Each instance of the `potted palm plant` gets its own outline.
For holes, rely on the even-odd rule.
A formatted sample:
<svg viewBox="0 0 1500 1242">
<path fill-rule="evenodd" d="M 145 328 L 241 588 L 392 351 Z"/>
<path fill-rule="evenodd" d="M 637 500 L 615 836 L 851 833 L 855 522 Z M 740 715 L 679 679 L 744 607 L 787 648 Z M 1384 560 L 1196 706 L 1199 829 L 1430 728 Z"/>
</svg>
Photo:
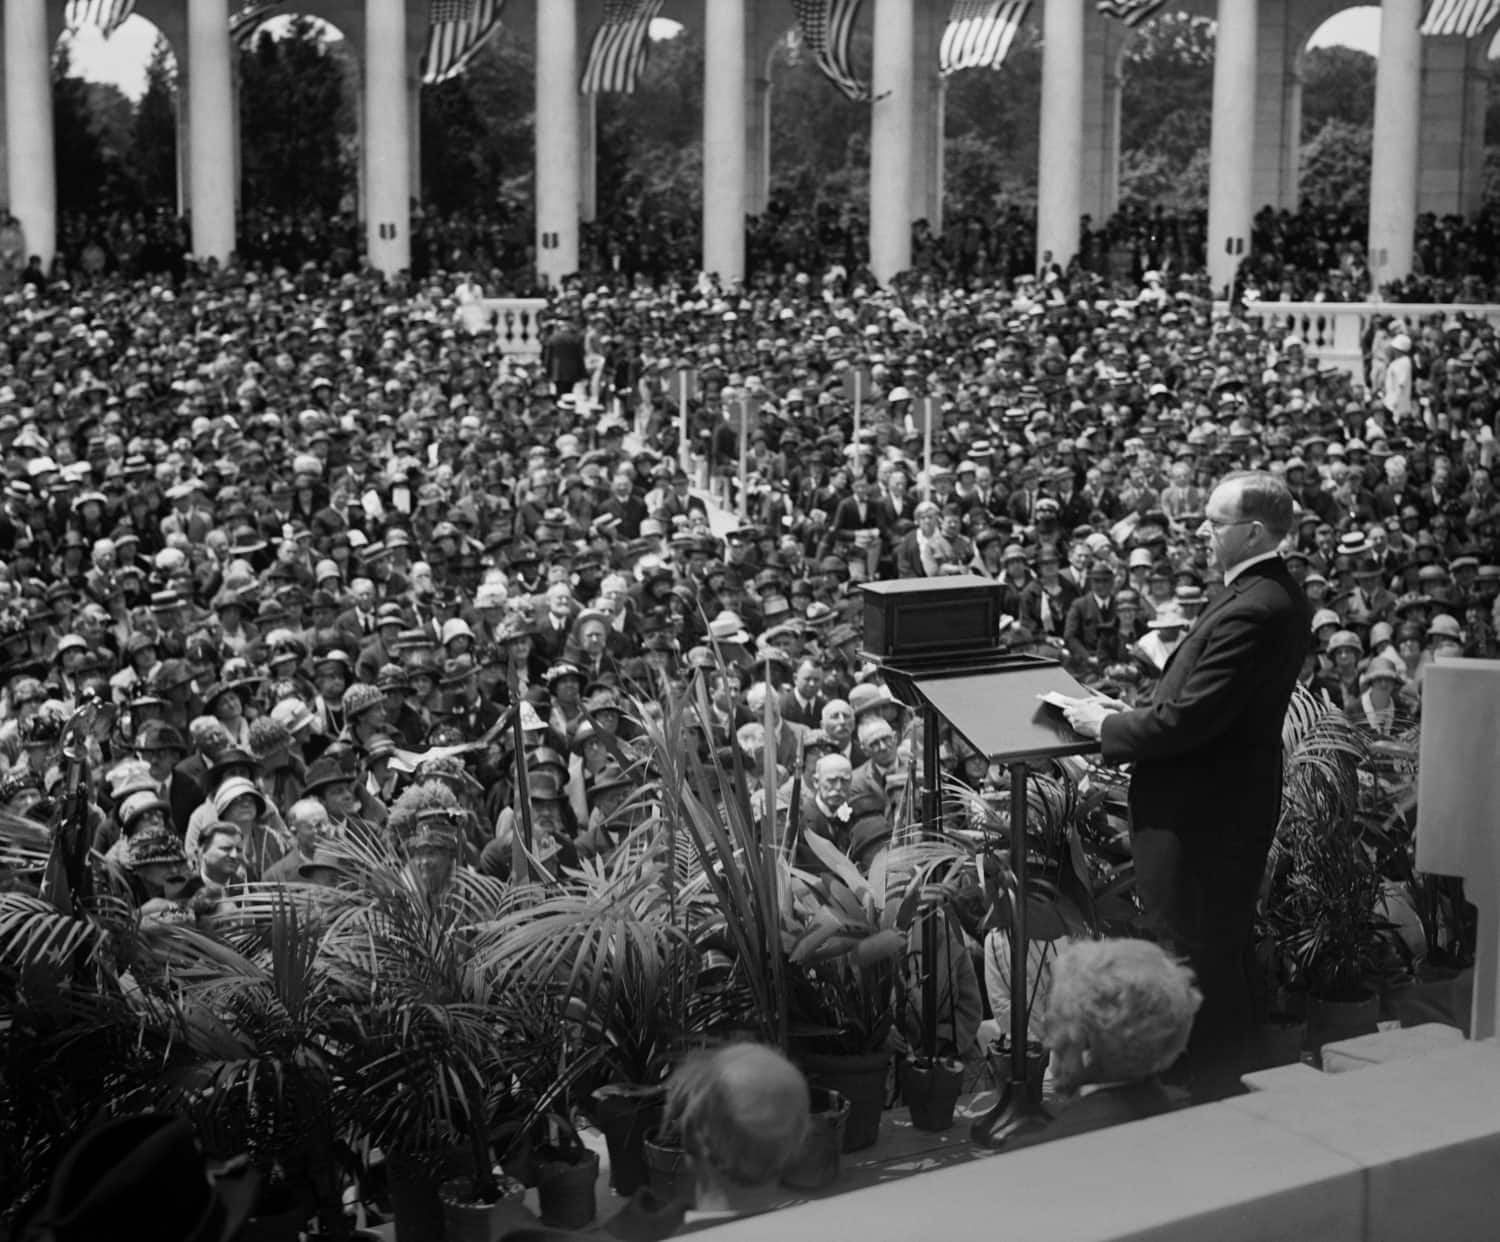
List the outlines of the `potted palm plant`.
<svg viewBox="0 0 1500 1242">
<path fill-rule="evenodd" d="M 413 1236 L 457 1235 L 488 1241 L 521 1221 L 518 1186 L 497 1176 L 491 1134 L 502 1119 L 526 1110 L 525 1084 L 543 1082 L 554 1073 L 559 1050 L 555 1016 L 528 996 L 501 994 L 496 977 L 474 953 L 487 929 L 517 898 L 498 882 L 460 872 L 438 890 L 416 875 L 388 842 L 373 833 L 355 833 L 342 846 L 360 872 L 360 889 L 331 923 L 322 945 L 326 968 L 344 998 L 346 1064 L 339 1089 L 353 1131 L 363 1145 L 386 1153 L 398 1231 Z"/>
<path fill-rule="evenodd" d="M 1274 947 L 1273 967 L 1292 995 L 1305 994 L 1307 1049 L 1315 1053 L 1324 1043 L 1375 1031 L 1379 1012 L 1378 984 L 1399 958 L 1399 941 L 1384 908 L 1384 882 L 1377 859 L 1377 838 L 1369 832 L 1370 792 L 1376 788 L 1368 773 L 1369 749 L 1361 735 L 1340 715 L 1324 714 L 1300 724 L 1286 748 L 1282 811 L 1268 865 L 1262 904 L 1263 920 Z"/>
<path fill-rule="evenodd" d="M 795 873 L 793 907 L 798 924 L 791 940 L 791 997 L 798 1024 L 794 1031 L 799 1060 L 814 1085 L 838 1092 L 850 1103 L 843 1148 L 851 1152 L 875 1144 L 895 1045 L 896 985 L 912 949 L 910 932 L 924 910 L 937 914 L 954 889 L 946 878 L 968 850 L 945 837 L 909 833 L 873 858 L 867 876 L 829 841 L 813 835 L 803 841 L 823 869 L 819 874 Z M 955 949 L 945 936 L 928 968 L 941 971 Z"/>
<path fill-rule="evenodd" d="M 518 990 L 552 999 L 572 1047 L 591 1050 L 597 1064 L 580 1082 L 590 1089 L 583 1107 L 604 1135 L 609 1147 L 612 1185 L 627 1196 L 646 1180 L 642 1141 L 660 1114 L 661 1088 L 684 1030 L 686 1006 L 698 979 L 698 951 L 681 925 L 673 919 L 667 860 L 655 819 L 647 819 L 606 857 L 589 858 L 544 889 L 536 888 L 534 902 L 520 903 L 487 930 L 479 958 L 510 993 Z"/>
</svg>

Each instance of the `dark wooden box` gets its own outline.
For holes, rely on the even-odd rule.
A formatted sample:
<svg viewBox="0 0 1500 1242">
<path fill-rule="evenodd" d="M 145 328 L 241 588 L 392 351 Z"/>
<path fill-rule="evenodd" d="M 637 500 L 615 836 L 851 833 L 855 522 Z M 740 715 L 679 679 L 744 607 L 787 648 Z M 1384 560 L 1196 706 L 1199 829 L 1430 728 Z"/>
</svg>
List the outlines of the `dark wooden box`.
<svg viewBox="0 0 1500 1242">
<path fill-rule="evenodd" d="M 864 595 L 863 650 L 878 661 L 941 655 L 979 655 L 999 649 L 1000 600 L 999 583 L 973 574 L 936 579 L 930 578 L 872 582 L 859 585 Z"/>
</svg>

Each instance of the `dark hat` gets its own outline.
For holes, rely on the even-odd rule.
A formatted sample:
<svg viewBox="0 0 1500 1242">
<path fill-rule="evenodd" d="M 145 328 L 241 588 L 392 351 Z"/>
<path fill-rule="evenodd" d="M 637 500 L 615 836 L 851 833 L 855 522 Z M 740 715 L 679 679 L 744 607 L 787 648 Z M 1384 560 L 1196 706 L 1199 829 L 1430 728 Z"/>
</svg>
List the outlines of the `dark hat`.
<svg viewBox="0 0 1500 1242">
<path fill-rule="evenodd" d="M 592 807 L 600 795 L 613 790 L 632 787 L 634 783 L 632 777 L 611 760 L 599 773 L 593 782 L 588 785 L 586 792 L 587 804 Z"/>
<path fill-rule="evenodd" d="M 142 830 L 128 840 L 125 856 L 126 865 L 131 868 L 158 863 L 166 863 L 186 866 L 187 860 L 182 843 L 175 833 L 165 828 L 155 828 Z"/>
<path fill-rule="evenodd" d="M 109 1120 L 89 1130 L 62 1158 L 34 1223 L 58 1242 L 89 1242 L 108 1237 L 150 1237 L 161 1242 L 224 1242 L 238 1235 L 255 1204 L 259 1186 L 258 1176 L 248 1164 L 234 1175 L 210 1179 L 188 1120 L 163 1113 L 146 1113 Z"/>
<path fill-rule="evenodd" d="M 208 766 L 208 773 L 213 774 L 221 772 L 231 767 L 242 766 L 254 769 L 259 766 L 258 762 L 252 754 L 239 747 L 230 746 L 217 754 Z"/>
<path fill-rule="evenodd" d="M 306 795 L 316 795 L 319 791 L 338 784 L 354 784 L 355 777 L 345 769 L 337 758 L 323 757 L 315 761 L 308 769 L 302 791 Z"/>
<path fill-rule="evenodd" d="M 133 748 L 139 751 L 155 752 L 166 750 L 174 750 L 186 755 L 187 747 L 181 734 L 174 726 L 161 722 L 151 722 L 146 724 L 137 732 Z"/>
</svg>

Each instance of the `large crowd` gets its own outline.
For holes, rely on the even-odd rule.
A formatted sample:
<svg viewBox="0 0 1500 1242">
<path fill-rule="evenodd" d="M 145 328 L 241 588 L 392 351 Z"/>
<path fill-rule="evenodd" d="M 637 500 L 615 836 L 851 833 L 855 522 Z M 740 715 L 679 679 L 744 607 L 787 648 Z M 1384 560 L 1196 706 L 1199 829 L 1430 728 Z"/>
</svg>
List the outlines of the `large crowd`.
<svg viewBox="0 0 1500 1242">
<path fill-rule="evenodd" d="M 1192 285 L 1151 270 L 1128 290 L 1094 275 L 946 283 L 921 275 L 882 290 L 840 271 L 765 276 L 741 291 L 701 278 L 575 280 L 551 300 L 540 356 L 506 355 L 490 333 L 468 334 L 457 309 L 480 285 L 466 274 L 393 282 L 307 263 L 149 277 L 27 282 L 0 303 L 0 440 L 6 476 L 0 512 L 0 800 L 9 814 L 47 820 L 66 789 L 65 724 L 83 702 L 107 704 L 90 743 L 94 846 L 122 885 L 162 917 L 192 917 L 247 879 L 318 877 L 319 845 L 353 819 L 400 834 L 417 821 L 391 812 L 404 789 L 437 782 L 467 809 L 455 861 L 504 876 L 521 801 L 531 806 L 538 849 L 566 861 L 611 849 L 616 811 L 642 776 L 636 740 L 654 705 L 701 683 L 709 694 L 703 753 L 739 754 L 760 798 L 785 798 L 793 770 L 805 767 L 803 824 L 858 856 L 886 833 L 915 750 L 912 723 L 861 651 L 861 581 L 976 573 L 999 581 L 1006 648 L 1054 655 L 1085 681 L 1129 702 L 1146 693 L 1219 585 L 1210 567 L 1202 508 L 1211 484 L 1236 468 L 1266 468 L 1286 478 L 1301 512 L 1285 558 L 1317 607 L 1306 690 L 1374 736 L 1400 738 L 1419 721 L 1423 670 L 1440 653 L 1493 658 L 1500 619 L 1500 494 L 1495 490 L 1497 338 L 1482 320 L 1378 322 L 1360 375 L 1318 367 L 1299 342 L 1252 318 L 1217 318 Z M 1000 776 L 956 734 L 942 740 L 944 769 L 984 794 Z M 681 444 L 677 374 L 695 378 Z M 869 373 L 856 436 L 849 376 Z M 516 789 L 515 738 L 526 754 L 526 789 Z M 921 420 L 935 411 L 930 458 Z M 777 790 L 760 789 L 772 754 Z"/>
<path fill-rule="evenodd" d="M 1244 300 L 1365 301 L 1370 295 L 1370 274 L 1365 255 L 1366 217 L 1362 211 L 1265 210 L 1254 218 L 1251 244 L 1233 293 Z M 1127 205 L 1106 220 L 1082 219 L 1079 254 L 1058 277 L 1101 282 L 1113 293 L 1139 287 L 1148 271 L 1166 272 L 1181 288 L 1202 279 L 1206 250 L 1206 214 Z M 488 210 L 418 211 L 413 215 L 412 273 L 420 279 L 461 271 L 475 271 L 493 294 L 527 295 L 542 291 L 536 277 L 531 214 L 524 204 L 504 199 Z M 37 269 L 34 279 L 65 279 L 76 285 L 123 277 L 184 279 L 192 250 L 188 221 L 162 209 L 69 214 L 61 221 L 58 254 L 50 274 Z M 799 274 L 867 281 L 868 226 L 865 211 L 853 205 L 812 205 L 773 196 L 763 213 L 746 221 L 747 264 L 752 280 L 772 287 Z M 913 277 L 968 288 L 1015 280 L 1049 268 L 1035 252 L 1035 213 L 1011 203 L 987 216 L 958 215 L 939 228 L 924 219 L 913 226 Z M 697 220 L 667 210 L 634 204 L 615 206 L 581 228 L 579 272 L 592 281 L 641 280 L 658 287 L 693 269 L 702 244 Z M 1381 292 L 1386 300 L 1425 303 L 1500 302 L 1496 212 L 1487 210 L 1472 217 L 1423 215 L 1417 221 L 1413 274 Z M 299 269 L 308 262 L 339 275 L 361 271 L 365 229 L 352 211 L 338 214 L 247 209 L 238 222 L 238 259 L 247 267 Z"/>
</svg>

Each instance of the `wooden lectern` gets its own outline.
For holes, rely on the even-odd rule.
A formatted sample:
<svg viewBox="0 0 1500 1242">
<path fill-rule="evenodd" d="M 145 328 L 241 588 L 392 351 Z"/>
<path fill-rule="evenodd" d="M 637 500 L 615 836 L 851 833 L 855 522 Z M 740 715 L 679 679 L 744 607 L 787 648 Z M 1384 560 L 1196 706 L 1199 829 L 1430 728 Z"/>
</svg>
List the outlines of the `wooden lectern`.
<svg viewBox="0 0 1500 1242">
<path fill-rule="evenodd" d="M 1500 661 L 1442 657 L 1423 672 L 1422 725 L 1419 754 L 1416 865 L 1421 872 L 1463 877 L 1466 897 L 1479 911 L 1470 1038 L 1493 1038 L 1500 1029 L 1500 809 Z"/>
<path fill-rule="evenodd" d="M 1050 692 L 1078 698 L 1091 694 L 1050 658 L 1006 654 L 999 645 L 999 585 L 979 576 L 864 583 L 866 655 L 878 663 L 896 699 L 924 714 L 924 735 L 922 815 L 927 824 L 938 824 L 942 813 L 937 721 L 943 718 L 978 751 L 1007 765 L 1010 777 L 1010 862 L 1018 898 L 1012 901 L 1011 978 L 1024 997 L 1028 969 L 1026 816 L 1028 761 L 1094 752 L 1100 744 L 1073 732 L 1059 711 L 1041 702 L 1038 696 Z M 973 1140 L 989 1147 L 1002 1146 L 1010 1137 L 1045 1123 L 1046 1115 L 1027 1092 L 1027 1005 L 1011 1004 L 1011 1074 L 997 1109 L 974 1125 Z M 929 997 L 923 1009 L 931 1022 L 935 1007 Z"/>
</svg>

